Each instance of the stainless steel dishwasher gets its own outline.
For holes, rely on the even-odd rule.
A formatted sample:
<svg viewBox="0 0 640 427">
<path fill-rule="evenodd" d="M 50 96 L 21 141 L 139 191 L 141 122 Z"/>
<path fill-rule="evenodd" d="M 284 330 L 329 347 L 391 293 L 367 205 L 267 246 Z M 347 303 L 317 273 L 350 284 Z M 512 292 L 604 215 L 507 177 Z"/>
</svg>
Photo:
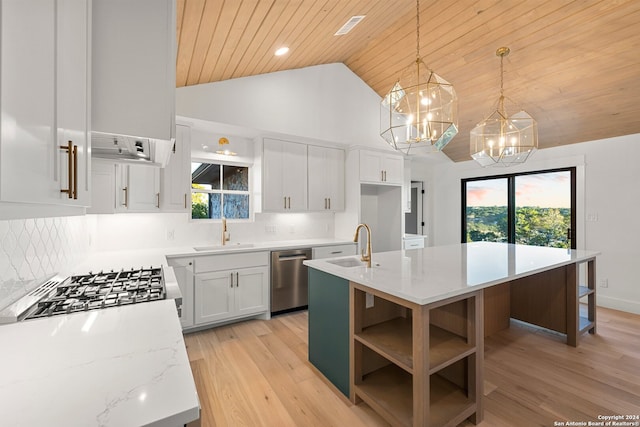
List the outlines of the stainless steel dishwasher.
<svg viewBox="0 0 640 427">
<path fill-rule="evenodd" d="M 304 249 L 300 249 L 271 252 L 271 313 L 275 314 L 302 308 L 306 308 L 308 304 L 308 283 L 307 268 L 303 263 L 304 260 L 311 259 L 312 251 L 309 247 Z"/>
</svg>

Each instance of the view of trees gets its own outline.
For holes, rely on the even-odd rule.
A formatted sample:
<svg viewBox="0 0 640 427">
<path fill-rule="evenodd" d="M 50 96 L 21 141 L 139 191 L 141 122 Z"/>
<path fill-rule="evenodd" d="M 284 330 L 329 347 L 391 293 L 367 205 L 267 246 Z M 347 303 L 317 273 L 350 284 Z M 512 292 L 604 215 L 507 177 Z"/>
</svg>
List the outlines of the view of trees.
<svg viewBox="0 0 640 427">
<path fill-rule="evenodd" d="M 570 248 L 570 243 L 567 239 L 567 229 L 571 227 L 570 222 L 570 208 L 563 208 L 517 207 L 516 212 L 516 243 L 523 244 L 563 248 Z M 507 206 L 492 206 L 490 207 L 467 207 L 467 241 L 484 241 L 507 242 Z"/>
</svg>

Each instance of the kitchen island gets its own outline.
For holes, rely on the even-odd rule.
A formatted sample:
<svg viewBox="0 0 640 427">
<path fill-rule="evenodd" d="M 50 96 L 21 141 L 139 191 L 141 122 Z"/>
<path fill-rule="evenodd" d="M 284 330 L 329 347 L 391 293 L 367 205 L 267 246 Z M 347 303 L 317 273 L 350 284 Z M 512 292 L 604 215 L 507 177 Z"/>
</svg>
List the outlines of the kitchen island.
<svg viewBox="0 0 640 427">
<path fill-rule="evenodd" d="M 0 326 L 0 424 L 10 426 L 172 426 L 182 426 L 199 418 L 199 402 L 183 339 L 174 300 L 165 300 L 26 321 Z"/>
<path fill-rule="evenodd" d="M 595 252 L 484 242 L 373 254 L 371 269 L 366 267 L 355 257 L 306 261 L 309 268 L 309 359 L 323 374 L 355 403 L 364 401 L 393 425 L 426 426 L 457 425 L 467 418 L 476 423 L 482 420 L 483 362 L 485 323 L 500 324 L 512 317 L 564 333 L 569 345 L 577 346 L 579 335 L 586 331 L 595 332 Z M 579 316 L 579 300 L 582 296 L 589 300 L 586 316 Z M 582 277 L 586 286 L 578 285 Z"/>
</svg>

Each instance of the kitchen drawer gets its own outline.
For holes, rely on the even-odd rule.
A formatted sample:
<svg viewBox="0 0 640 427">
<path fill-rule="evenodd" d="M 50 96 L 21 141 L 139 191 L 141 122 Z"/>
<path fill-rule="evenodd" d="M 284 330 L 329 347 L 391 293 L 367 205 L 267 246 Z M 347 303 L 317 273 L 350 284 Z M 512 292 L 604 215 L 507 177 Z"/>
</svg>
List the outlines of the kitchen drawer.
<svg viewBox="0 0 640 427">
<path fill-rule="evenodd" d="M 312 250 L 312 259 L 318 259 L 338 257 L 352 255 L 356 255 L 356 247 L 355 243 L 351 244 L 345 244 L 328 246 L 314 247 Z"/>
<path fill-rule="evenodd" d="M 407 250 L 424 248 L 425 246 L 425 239 L 423 238 L 412 238 L 408 239 L 403 239 L 403 249 Z"/>
<path fill-rule="evenodd" d="M 239 269 L 243 268 L 269 265 L 269 251 L 263 252 L 247 252 L 230 254 L 210 255 L 195 258 L 195 273 L 211 272 L 213 271 Z"/>
</svg>

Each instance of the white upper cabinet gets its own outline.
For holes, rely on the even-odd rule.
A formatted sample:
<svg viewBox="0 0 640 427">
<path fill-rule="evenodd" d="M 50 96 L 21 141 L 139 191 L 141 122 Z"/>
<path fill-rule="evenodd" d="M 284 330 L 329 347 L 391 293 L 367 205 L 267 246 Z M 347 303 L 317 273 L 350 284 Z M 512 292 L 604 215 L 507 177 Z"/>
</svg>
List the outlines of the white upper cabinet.
<svg viewBox="0 0 640 427">
<path fill-rule="evenodd" d="M 87 156 L 90 150 L 87 136 L 89 129 L 88 108 L 89 48 L 90 24 L 88 18 L 92 2 L 85 0 L 40 0 L 1 2 L 0 75 L 1 136 L 0 143 L 0 201 L 74 205 L 86 206 L 89 202 L 89 164 Z"/>
<path fill-rule="evenodd" d="M 92 75 L 92 131 L 168 140 L 175 137 L 175 67 L 176 56 L 175 0 L 93 0 Z"/>
<path fill-rule="evenodd" d="M 387 184 L 402 185 L 404 177 L 403 170 L 403 157 L 398 155 L 366 150 L 360 150 L 360 181 L 370 183 Z"/>
<path fill-rule="evenodd" d="M 116 164 L 116 210 L 120 212 L 154 212 L 159 211 L 160 201 L 160 169 L 156 167 L 132 165 Z"/>
<path fill-rule="evenodd" d="M 334 148 L 315 146 L 308 146 L 309 211 L 340 211 L 344 210 L 344 176 L 345 172 L 344 159 L 344 150 Z"/>
<path fill-rule="evenodd" d="M 91 200 L 91 164 L 90 151 L 91 145 L 90 132 L 90 62 L 90 47 L 91 3 L 84 0 L 57 0 L 58 13 L 57 30 L 58 35 L 57 44 L 57 132 L 58 147 L 68 147 L 57 151 L 60 165 L 58 174 L 61 189 L 68 189 L 71 181 L 72 197 L 67 193 L 60 193 L 60 197 L 68 199 L 68 203 L 89 207 Z"/>
<path fill-rule="evenodd" d="M 166 167 L 161 170 L 160 180 L 161 208 L 164 211 L 187 212 L 190 208 L 190 154 L 191 150 L 190 135 L 190 127 L 182 125 L 176 125 L 176 138 L 173 149 L 170 155 L 170 159 Z"/>
<path fill-rule="evenodd" d="M 263 211 L 268 212 L 301 212 L 307 210 L 307 145 L 279 140 L 264 138 L 263 165 Z"/>
</svg>

